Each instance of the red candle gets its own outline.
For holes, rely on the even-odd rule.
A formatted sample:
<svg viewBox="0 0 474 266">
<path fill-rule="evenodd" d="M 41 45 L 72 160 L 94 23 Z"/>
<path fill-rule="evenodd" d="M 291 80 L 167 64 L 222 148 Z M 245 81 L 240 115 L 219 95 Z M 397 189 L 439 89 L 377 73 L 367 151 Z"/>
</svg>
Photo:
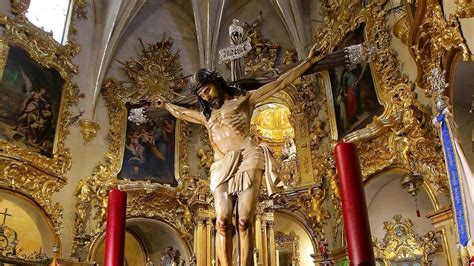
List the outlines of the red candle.
<svg viewBox="0 0 474 266">
<path fill-rule="evenodd" d="M 338 175 L 340 196 L 343 210 L 344 226 L 350 263 L 352 265 L 375 265 L 368 215 L 359 161 L 355 145 L 351 143 L 343 143 L 338 143 L 335 149 L 337 171 Z"/>
<path fill-rule="evenodd" d="M 124 265 L 124 255 L 125 233 L 126 213 L 127 193 L 116 189 L 109 191 L 107 214 L 106 234 L 105 251 L 105 259 L 104 266 L 120 266 Z"/>
</svg>

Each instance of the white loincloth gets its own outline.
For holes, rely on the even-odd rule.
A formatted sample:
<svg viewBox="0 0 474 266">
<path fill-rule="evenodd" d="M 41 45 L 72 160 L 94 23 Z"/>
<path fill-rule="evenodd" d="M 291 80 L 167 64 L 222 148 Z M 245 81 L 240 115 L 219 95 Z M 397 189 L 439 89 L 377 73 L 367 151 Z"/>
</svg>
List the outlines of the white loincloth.
<svg viewBox="0 0 474 266">
<path fill-rule="evenodd" d="M 271 195 L 277 192 L 278 188 L 283 186 L 283 182 L 278 178 L 277 166 L 272 154 L 271 150 L 267 144 L 260 144 L 260 145 L 250 148 L 242 150 L 232 151 L 225 155 L 221 160 L 214 162 L 211 166 L 210 188 L 213 193 L 218 186 L 227 182 L 229 194 L 236 194 L 251 187 L 254 180 L 249 176 L 248 171 L 258 169 L 264 171 L 264 176 L 268 194 Z"/>
</svg>

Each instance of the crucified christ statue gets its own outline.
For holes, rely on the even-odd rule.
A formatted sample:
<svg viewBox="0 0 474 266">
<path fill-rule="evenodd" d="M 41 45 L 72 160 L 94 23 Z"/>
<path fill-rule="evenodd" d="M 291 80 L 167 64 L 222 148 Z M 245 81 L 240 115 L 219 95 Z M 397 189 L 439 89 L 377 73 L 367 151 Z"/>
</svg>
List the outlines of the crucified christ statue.
<svg viewBox="0 0 474 266">
<path fill-rule="evenodd" d="M 235 207 L 237 219 L 236 223 L 239 240 L 239 255 L 240 265 L 252 265 L 253 235 L 252 229 L 260 187 L 264 177 L 268 193 L 272 194 L 281 183 L 277 176 L 270 148 L 265 145 L 254 143 L 249 130 L 252 114 L 256 104 L 263 101 L 288 86 L 297 78 L 307 71 L 310 67 L 323 58 L 313 46 L 308 58 L 282 75 L 277 79 L 252 91 L 247 91 L 229 85 L 217 72 L 202 68 L 193 75 L 191 91 L 197 96 L 202 112 L 184 108 L 160 99 L 153 106 L 165 109 L 178 119 L 204 125 L 208 131 L 211 145 L 214 151 L 215 162 L 211 165 L 210 178 L 210 187 L 215 200 L 217 237 L 216 237 L 218 258 L 221 265 L 232 265 L 232 242 L 233 230 L 232 217 Z"/>
</svg>

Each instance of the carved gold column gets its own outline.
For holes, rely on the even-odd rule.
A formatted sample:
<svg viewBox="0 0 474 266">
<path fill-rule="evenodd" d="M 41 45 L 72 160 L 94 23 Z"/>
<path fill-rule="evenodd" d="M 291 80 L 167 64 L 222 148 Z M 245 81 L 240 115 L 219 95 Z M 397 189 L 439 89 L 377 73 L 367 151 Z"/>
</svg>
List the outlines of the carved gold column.
<svg viewBox="0 0 474 266">
<path fill-rule="evenodd" d="M 276 264 L 276 247 L 275 242 L 274 221 L 274 213 L 266 213 L 266 217 L 268 230 L 268 257 L 269 265 L 271 266 L 275 266 Z"/>
<path fill-rule="evenodd" d="M 455 233 L 456 231 L 451 207 L 446 207 L 439 210 L 434 211 L 426 215 L 431 221 L 436 230 L 442 238 L 441 240 L 443 248 L 443 252 L 445 253 L 447 265 L 462 265 L 459 257 L 456 245 L 457 242 Z"/>
<path fill-rule="evenodd" d="M 262 265 L 267 266 L 269 265 L 268 254 L 268 241 L 267 230 L 266 217 L 262 216 L 261 227 L 262 244 L 262 248 L 260 256 Z"/>
<path fill-rule="evenodd" d="M 258 256 L 257 261 L 254 261 L 254 264 L 257 265 L 263 265 L 263 247 L 262 228 L 262 216 L 261 214 L 257 214 L 256 216 L 255 225 L 255 248 L 256 248 L 258 252 Z"/>
<path fill-rule="evenodd" d="M 213 250 L 214 244 L 212 240 L 212 233 L 213 225 L 212 220 L 208 218 L 206 222 L 206 261 L 207 261 L 206 265 L 212 265 L 213 255 Z"/>
<path fill-rule="evenodd" d="M 195 229 L 194 248 L 195 248 L 194 252 L 196 256 L 196 260 L 197 264 L 196 266 L 207 266 L 206 245 L 207 244 L 206 231 L 205 227 L 206 225 L 206 218 L 204 217 L 199 217 L 195 219 L 196 223 Z"/>
<path fill-rule="evenodd" d="M 302 111 L 302 107 L 293 108 L 292 113 L 294 119 L 295 135 L 297 154 L 297 158 L 299 163 L 299 167 L 301 179 L 300 185 L 304 185 L 313 184 L 315 180 L 313 180 L 313 173 L 311 156 L 310 143 L 309 131 L 308 126 L 307 119 L 304 112 Z M 315 181 L 319 182 L 320 180 Z"/>
</svg>

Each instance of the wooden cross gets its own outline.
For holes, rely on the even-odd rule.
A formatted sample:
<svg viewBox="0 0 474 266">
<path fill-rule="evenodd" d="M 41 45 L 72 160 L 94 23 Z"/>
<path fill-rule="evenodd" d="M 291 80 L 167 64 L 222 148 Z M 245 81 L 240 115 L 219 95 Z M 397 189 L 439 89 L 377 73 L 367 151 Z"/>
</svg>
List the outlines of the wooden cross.
<svg viewBox="0 0 474 266">
<path fill-rule="evenodd" d="M 4 213 L 1 213 L 0 211 L 0 215 L 4 215 L 3 221 L 2 225 L 4 225 L 6 221 L 7 216 L 11 216 L 10 217 L 13 215 L 9 214 L 8 213 L 8 209 L 6 208 Z"/>
</svg>

